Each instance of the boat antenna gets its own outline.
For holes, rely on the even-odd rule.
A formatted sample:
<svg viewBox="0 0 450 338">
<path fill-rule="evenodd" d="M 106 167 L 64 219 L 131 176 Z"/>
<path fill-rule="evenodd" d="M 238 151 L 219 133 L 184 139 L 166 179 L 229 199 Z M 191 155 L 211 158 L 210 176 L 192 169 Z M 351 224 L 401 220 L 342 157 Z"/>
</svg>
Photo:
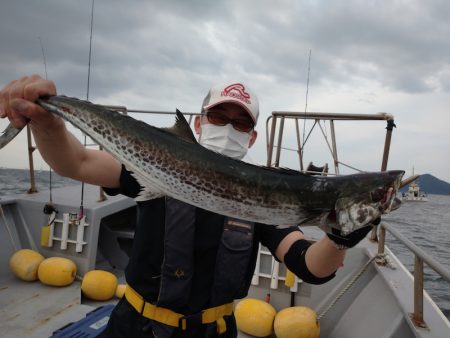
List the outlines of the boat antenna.
<svg viewBox="0 0 450 338">
<path fill-rule="evenodd" d="M 45 73 L 45 79 L 48 80 L 47 71 L 47 66 L 46 61 L 45 52 L 41 37 L 39 35 L 38 38 L 39 40 L 42 53 L 44 67 Z"/>
<path fill-rule="evenodd" d="M 87 89 L 86 94 L 86 100 L 89 100 L 90 80 L 91 61 L 92 49 L 93 24 L 94 18 L 94 0 L 92 0 L 91 13 L 90 34 L 89 52 L 88 63 Z M 83 204 L 84 198 L 84 182 L 82 182 L 81 193 L 80 210 L 79 215 L 79 219 L 82 219 L 84 215 L 84 208 Z M 84 147 L 86 147 L 86 142 L 87 138 L 85 133 L 84 138 Z"/>
<path fill-rule="evenodd" d="M 309 138 L 313 130 L 318 122 L 320 126 L 320 121 L 316 119 L 313 125 L 309 131 L 307 137 L 306 134 L 306 117 L 308 102 L 309 86 L 310 78 L 311 52 L 311 48 L 309 51 L 308 65 L 307 80 L 306 92 L 305 105 L 304 115 L 303 132 L 303 138 L 300 153 L 301 151 L 301 156 L 303 159 L 303 150 L 306 142 Z M 325 138 L 326 136 L 326 129 L 325 131 Z"/>
<path fill-rule="evenodd" d="M 308 101 L 309 87 L 310 74 L 311 54 L 311 49 L 309 50 L 308 65 L 307 80 L 306 93 L 305 102 L 304 117 L 305 115 L 303 126 L 303 136 L 301 152 L 303 153 L 303 147 L 305 143 L 306 125 L 306 117 Z"/>
</svg>

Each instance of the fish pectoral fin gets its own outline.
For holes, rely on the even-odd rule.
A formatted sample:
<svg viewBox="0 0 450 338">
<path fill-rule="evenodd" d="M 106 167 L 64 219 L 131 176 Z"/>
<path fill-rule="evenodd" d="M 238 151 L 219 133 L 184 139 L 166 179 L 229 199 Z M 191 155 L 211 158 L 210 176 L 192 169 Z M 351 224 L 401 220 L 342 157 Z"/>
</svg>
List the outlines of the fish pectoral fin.
<svg viewBox="0 0 450 338">
<path fill-rule="evenodd" d="M 162 197 L 164 196 L 164 194 L 159 192 L 155 192 L 154 190 L 144 188 L 135 199 L 135 201 L 141 202 L 150 200 Z"/>
<path fill-rule="evenodd" d="M 138 183 L 142 188 L 140 192 L 136 198 L 135 197 L 135 201 L 141 202 L 158 198 L 165 196 L 165 194 L 156 188 L 143 176 L 135 172 L 131 172 L 131 175 L 136 179 Z"/>
<path fill-rule="evenodd" d="M 176 119 L 175 123 L 172 127 L 168 128 L 161 128 L 177 136 L 186 141 L 191 143 L 196 144 L 198 143 L 194 134 L 183 114 L 177 109 L 176 110 Z"/>
</svg>

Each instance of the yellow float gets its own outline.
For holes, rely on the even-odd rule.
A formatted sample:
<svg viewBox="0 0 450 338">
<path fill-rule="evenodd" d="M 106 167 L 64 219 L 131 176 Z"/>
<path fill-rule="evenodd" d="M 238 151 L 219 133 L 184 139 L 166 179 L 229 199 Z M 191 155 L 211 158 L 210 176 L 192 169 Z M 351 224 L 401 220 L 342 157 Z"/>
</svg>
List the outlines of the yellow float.
<svg viewBox="0 0 450 338">
<path fill-rule="evenodd" d="M 9 265 L 11 270 L 15 276 L 25 281 L 34 281 L 38 279 L 37 273 L 40 264 L 45 258 L 39 253 L 33 250 L 29 249 L 22 249 L 15 252 L 11 257 L 9 261 Z"/>
<path fill-rule="evenodd" d="M 318 321 L 316 312 L 308 307 L 300 306 L 284 308 L 283 310 L 279 311 L 274 320 L 274 330 L 277 338 L 315 338 L 319 337 L 320 331 L 320 326 Z"/>
<path fill-rule="evenodd" d="M 71 260 L 66 258 L 60 257 L 51 257 L 44 260 L 39 266 L 38 273 L 38 277 L 40 281 L 44 284 L 52 286 L 66 286 L 71 284 L 74 280 L 76 275 L 77 269 L 75 263 Z"/>
<path fill-rule="evenodd" d="M 94 300 L 103 301 L 111 299 L 115 294 L 117 287 L 117 277 L 113 274 L 109 272 L 102 270 L 92 270 L 85 274 L 82 280 L 81 289 L 84 295 L 88 298 Z"/>
<path fill-rule="evenodd" d="M 245 298 L 236 305 L 234 313 L 235 313 L 236 323 L 239 330 L 247 334 L 257 337 L 267 337 L 272 333 L 273 327 L 273 323 L 276 313 L 275 307 L 266 302 L 261 300 L 250 298 Z"/>
</svg>

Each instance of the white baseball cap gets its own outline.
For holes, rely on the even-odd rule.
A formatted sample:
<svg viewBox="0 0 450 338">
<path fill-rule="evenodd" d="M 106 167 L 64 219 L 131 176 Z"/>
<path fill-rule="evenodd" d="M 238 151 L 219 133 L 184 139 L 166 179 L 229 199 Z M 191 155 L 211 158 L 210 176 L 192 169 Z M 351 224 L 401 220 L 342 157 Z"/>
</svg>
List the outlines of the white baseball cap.
<svg viewBox="0 0 450 338">
<path fill-rule="evenodd" d="M 241 82 L 232 82 L 212 87 L 205 98 L 202 105 L 202 113 L 211 108 L 220 104 L 228 102 L 237 104 L 244 108 L 252 118 L 256 126 L 259 114 L 259 103 L 256 96 L 247 85 Z"/>
</svg>

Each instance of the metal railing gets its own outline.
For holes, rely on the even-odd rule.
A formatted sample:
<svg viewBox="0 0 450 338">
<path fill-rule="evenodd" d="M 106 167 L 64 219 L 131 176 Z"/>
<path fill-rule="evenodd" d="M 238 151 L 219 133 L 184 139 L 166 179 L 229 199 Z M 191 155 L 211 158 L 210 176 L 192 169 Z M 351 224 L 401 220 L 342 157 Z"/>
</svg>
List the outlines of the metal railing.
<svg viewBox="0 0 450 338">
<path fill-rule="evenodd" d="M 296 129 L 297 148 L 300 170 L 304 172 L 303 153 L 303 149 L 305 145 L 305 139 L 302 143 L 300 134 L 299 120 L 311 120 L 315 122 L 308 135 L 303 135 L 303 139 L 308 138 L 314 127 L 319 121 L 329 121 L 331 135 L 329 140 L 319 123 L 318 126 L 326 142 L 332 157 L 336 174 L 339 174 L 339 164 L 345 164 L 339 161 L 337 148 L 335 128 L 335 121 L 385 121 L 387 124 L 381 168 L 382 172 L 387 169 L 387 164 L 389 155 L 392 133 L 395 124 L 393 115 L 385 113 L 369 114 L 353 114 L 337 113 L 315 112 L 301 112 L 273 111 L 266 121 L 267 166 L 279 166 L 281 149 L 283 149 L 282 143 L 285 124 L 285 120 L 294 120 Z M 278 137 L 276 142 L 275 140 L 277 133 L 278 128 Z M 279 120 L 279 127 L 276 126 Z"/>
<path fill-rule="evenodd" d="M 385 223 L 380 223 L 380 232 L 378 242 L 378 254 L 384 254 L 386 230 L 390 233 L 413 253 L 415 257 L 414 272 L 413 274 L 414 278 L 414 312 L 411 314 L 414 324 L 420 327 L 426 327 L 423 317 L 423 289 L 424 279 L 423 266 L 424 262 L 432 269 L 450 284 L 450 271 L 419 247 L 403 235 L 393 227 Z"/>
</svg>

